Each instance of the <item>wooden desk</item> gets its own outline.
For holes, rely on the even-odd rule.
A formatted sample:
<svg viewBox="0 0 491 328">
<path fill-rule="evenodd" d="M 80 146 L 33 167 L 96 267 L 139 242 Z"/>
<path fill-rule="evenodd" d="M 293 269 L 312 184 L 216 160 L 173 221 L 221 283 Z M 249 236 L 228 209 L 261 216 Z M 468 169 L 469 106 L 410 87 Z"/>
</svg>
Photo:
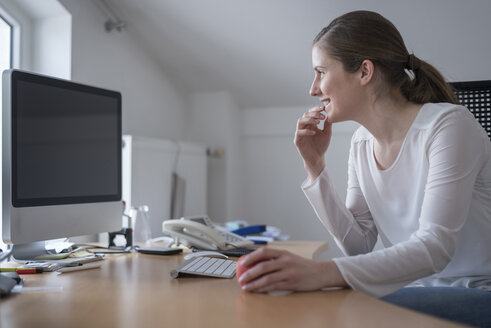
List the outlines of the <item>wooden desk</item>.
<svg viewBox="0 0 491 328">
<path fill-rule="evenodd" d="M 361 293 L 350 290 L 322 291 L 275 296 L 242 292 L 236 279 L 188 278 L 171 279 L 169 272 L 183 260 L 181 255 L 166 257 L 133 253 L 131 254 L 109 255 L 100 268 L 63 274 L 51 273 L 24 276 L 26 286 L 62 286 L 62 291 L 49 291 L 22 293 L 0 300 L 0 327 L 194 327 L 328 327 L 458 327 L 448 322 L 412 312 L 383 302 Z M 310 256 L 324 244 L 315 242 L 281 242 L 272 246 L 288 249 L 302 256 Z"/>
</svg>

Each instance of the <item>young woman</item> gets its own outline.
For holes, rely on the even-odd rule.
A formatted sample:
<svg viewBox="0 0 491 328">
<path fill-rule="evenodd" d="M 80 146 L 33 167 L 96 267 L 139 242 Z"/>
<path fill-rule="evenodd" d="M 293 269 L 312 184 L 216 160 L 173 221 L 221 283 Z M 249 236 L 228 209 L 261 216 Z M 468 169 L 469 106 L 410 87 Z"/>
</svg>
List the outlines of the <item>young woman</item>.
<svg viewBox="0 0 491 328">
<path fill-rule="evenodd" d="M 398 304 L 471 324 L 491 324 L 491 188 L 491 144 L 484 130 L 467 109 L 459 105 L 452 90 L 436 69 L 407 50 L 399 32 L 387 19 L 374 12 L 358 11 L 340 16 L 320 32 L 313 42 L 312 57 L 315 76 L 310 93 L 324 104 L 311 108 L 297 122 L 295 141 L 308 176 L 302 187 L 316 214 L 347 256 L 327 261 L 306 260 L 287 252 L 265 248 L 250 254 L 242 263 L 246 266 L 255 265 L 240 277 L 245 291 L 264 292 L 275 290 L 314 290 L 334 286 L 349 287 Z M 325 155 L 331 141 L 331 124 L 348 120 L 357 121 L 361 126 L 352 137 L 348 168 L 348 191 L 345 205 L 335 191 L 325 166 Z M 386 248 L 373 252 L 378 235 Z M 324 126 L 321 130 L 317 125 L 324 120 Z"/>
</svg>

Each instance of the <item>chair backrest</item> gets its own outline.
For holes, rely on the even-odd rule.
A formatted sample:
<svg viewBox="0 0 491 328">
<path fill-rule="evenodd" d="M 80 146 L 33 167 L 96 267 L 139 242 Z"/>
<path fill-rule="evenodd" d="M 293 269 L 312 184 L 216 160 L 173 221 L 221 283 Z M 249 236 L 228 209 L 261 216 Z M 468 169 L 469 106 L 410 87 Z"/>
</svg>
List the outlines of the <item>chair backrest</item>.
<svg viewBox="0 0 491 328">
<path fill-rule="evenodd" d="M 487 80 L 485 81 L 478 81 L 456 82 L 450 83 L 461 104 L 467 107 L 473 114 L 479 123 L 483 126 L 491 141 L 491 80 Z"/>
</svg>

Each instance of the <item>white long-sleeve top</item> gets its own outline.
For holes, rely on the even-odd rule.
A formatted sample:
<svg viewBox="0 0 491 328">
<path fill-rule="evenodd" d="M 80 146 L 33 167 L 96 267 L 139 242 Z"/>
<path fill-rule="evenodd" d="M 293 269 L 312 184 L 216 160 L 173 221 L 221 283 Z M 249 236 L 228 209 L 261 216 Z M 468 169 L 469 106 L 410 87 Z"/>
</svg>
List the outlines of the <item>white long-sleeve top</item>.
<svg viewBox="0 0 491 328">
<path fill-rule="evenodd" d="M 348 187 L 345 205 L 338 195 L 325 169 L 315 181 L 306 180 L 301 187 L 320 220 L 332 235 L 343 252 L 349 256 L 334 259 L 346 282 L 354 289 L 379 297 L 408 285 L 478 287 L 491 290 L 491 144 L 485 132 L 466 107 L 445 103 L 423 105 L 408 132 L 395 161 L 388 169 L 380 170 L 377 166 L 373 151 L 374 137 L 362 126 L 353 134 L 348 165 Z M 385 248 L 371 252 L 377 240 L 378 234 Z"/>
</svg>

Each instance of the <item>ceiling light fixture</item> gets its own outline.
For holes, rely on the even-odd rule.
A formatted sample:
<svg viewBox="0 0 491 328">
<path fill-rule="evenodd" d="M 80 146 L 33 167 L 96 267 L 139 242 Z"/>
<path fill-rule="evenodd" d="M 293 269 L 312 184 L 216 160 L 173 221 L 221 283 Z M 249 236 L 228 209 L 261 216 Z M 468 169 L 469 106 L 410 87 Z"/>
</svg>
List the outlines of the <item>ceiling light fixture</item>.
<svg viewBox="0 0 491 328">
<path fill-rule="evenodd" d="M 94 1 L 107 18 L 106 22 L 104 23 L 104 27 L 106 31 L 108 33 L 115 29 L 119 32 L 121 32 L 126 26 L 126 22 L 121 19 L 108 4 L 105 0 L 96 0 Z"/>
</svg>

